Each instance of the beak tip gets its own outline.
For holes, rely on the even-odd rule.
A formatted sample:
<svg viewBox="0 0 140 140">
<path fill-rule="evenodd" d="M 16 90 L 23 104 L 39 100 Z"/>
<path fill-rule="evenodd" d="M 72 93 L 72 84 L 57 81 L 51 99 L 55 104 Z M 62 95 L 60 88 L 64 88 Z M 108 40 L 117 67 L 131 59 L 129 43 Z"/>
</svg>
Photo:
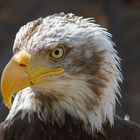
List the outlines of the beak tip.
<svg viewBox="0 0 140 140">
<path fill-rule="evenodd" d="M 10 97 L 8 98 L 4 101 L 4 103 L 9 110 L 11 107 L 11 98 Z"/>
</svg>

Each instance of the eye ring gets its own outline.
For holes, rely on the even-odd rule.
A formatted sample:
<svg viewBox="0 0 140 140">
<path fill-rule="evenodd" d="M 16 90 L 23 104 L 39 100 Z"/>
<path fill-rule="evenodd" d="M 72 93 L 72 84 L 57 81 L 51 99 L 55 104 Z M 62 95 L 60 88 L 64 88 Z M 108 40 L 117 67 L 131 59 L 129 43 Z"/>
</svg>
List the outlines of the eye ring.
<svg viewBox="0 0 140 140">
<path fill-rule="evenodd" d="M 53 61 L 58 61 L 62 60 L 65 56 L 65 50 L 66 52 L 65 47 L 66 46 L 60 45 L 50 50 L 49 55 L 50 59 L 55 60 Z"/>
</svg>

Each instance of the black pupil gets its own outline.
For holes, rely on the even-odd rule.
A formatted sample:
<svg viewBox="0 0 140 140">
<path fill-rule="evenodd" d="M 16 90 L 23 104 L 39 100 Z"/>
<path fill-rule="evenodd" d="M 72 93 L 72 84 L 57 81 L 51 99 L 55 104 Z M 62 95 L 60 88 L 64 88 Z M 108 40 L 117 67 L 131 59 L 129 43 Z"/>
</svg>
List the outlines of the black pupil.
<svg viewBox="0 0 140 140">
<path fill-rule="evenodd" d="M 55 50 L 55 55 L 58 55 L 59 54 L 59 50 Z"/>
</svg>

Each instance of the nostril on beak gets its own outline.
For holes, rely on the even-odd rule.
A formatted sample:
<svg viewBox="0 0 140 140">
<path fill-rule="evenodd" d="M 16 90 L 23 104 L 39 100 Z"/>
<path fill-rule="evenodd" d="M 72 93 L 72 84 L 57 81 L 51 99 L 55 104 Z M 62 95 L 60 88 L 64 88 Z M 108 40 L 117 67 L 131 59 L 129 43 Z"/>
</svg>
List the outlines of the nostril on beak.
<svg viewBox="0 0 140 140">
<path fill-rule="evenodd" d="M 27 67 L 27 65 L 23 63 L 20 63 L 19 66 L 23 67 Z"/>
</svg>

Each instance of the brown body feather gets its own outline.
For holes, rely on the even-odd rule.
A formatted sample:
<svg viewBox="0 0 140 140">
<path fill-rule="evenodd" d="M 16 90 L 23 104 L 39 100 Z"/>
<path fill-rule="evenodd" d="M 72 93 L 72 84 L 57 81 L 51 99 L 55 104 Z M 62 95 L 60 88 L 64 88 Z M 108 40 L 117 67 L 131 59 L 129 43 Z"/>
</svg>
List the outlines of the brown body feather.
<svg viewBox="0 0 140 140">
<path fill-rule="evenodd" d="M 26 116 L 24 119 L 20 119 L 20 111 L 15 118 L 13 119 L 15 119 L 12 125 L 8 125 L 9 123 L 10 122 L 6 121 L 0 124 L 0 140 L 49 140 L 140 140 L 140 126 L 129 121 L 124 120 L 120 118 L 117 116 L 115 116 L 114 124 L 115 125 L 111 127 L 109 123 L 104 124 L 103 127 L 102 133 L 100 132 L 96 132 L 95 131 L 94 136 L 89 135 L 86 131 L 82 129 L 83 127 L 81 122 L 75 120 L 68 115 L 66 115 L 66 120 L 64 124 L 60 126 L 58 123 L 50 124 L 44 124 L 35 114 L 31 122 L 28 122 L 28 118 Z"/>
</svg>

